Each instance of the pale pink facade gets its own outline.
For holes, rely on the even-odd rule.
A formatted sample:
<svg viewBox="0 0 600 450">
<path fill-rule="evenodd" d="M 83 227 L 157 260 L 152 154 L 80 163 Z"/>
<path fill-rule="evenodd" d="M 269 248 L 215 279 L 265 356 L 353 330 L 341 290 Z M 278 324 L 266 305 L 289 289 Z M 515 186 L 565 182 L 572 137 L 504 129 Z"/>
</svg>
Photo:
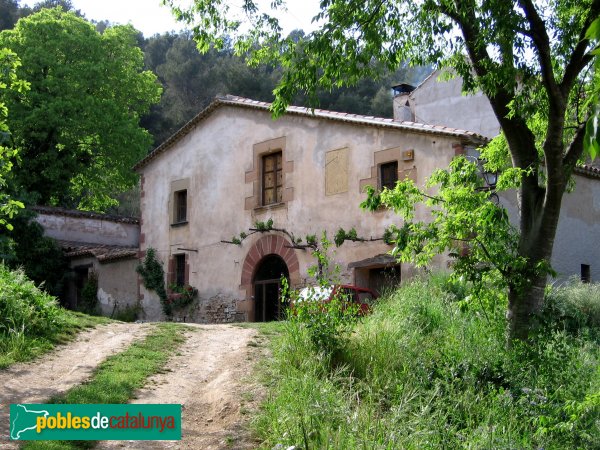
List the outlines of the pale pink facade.
<svg viewBox="0 0 600 450">
<path fill-rule="evenodd" d="M 355 229 L 361 238 L 381 237 L 386 226 L 399 221 L 398 216 L 385 209 L 372 214 L 359 208 L 367 184 L 378 186 L 394 172 L 397 179 L 411 178 L 421 186 L 435 168 L 447 166 L 454 156 L 464 151 L 464 147 L 477 145 L 485 141 L 481 136 L 463 130 L 369 117 L 292 107 L 284 117 L 273 120 L 265 103 L 230 96 L 218 99 L 136 166 L 142 180 L 140 256 L 150 247 L 154 248 L 167 273 L 168 282 L 188 283 L 198 289 L 199 299 L 192 306 L 177 313 L 181 320 L 203 322 L 268 320 L 276 314 L 276 283 L 282 271 L 295 287 L 311 283 L 308 268 L 316 263 L 309 250 L 293 249 L 289 236 L 279 231 L 252 234 L 239 245 L 224 243 L 244 230 L 247 234 L 256 221 L 273 220 L 273 226 L 299 237 L 326 232 L 331 240 L 338 228 Z M 387 253 L 391 248 L 380 241 L 361 243 L 348 242 L 332 252 L 334 262 L 340 266 L 340 282 L 376 288 L 384 282 L 386 266 L 397 280 L 411 276 L 415 269 L 407 265 L 398 266 Z M 141 303 L 147 319 L 161 318 L 161 308 L 156 294 L 140 286 Z M 435 264 L 446 267 L 446 257 L 439 257 Z M 427 211 L 419 210 L 417 216 L 426 220 Z"/>
</svg>

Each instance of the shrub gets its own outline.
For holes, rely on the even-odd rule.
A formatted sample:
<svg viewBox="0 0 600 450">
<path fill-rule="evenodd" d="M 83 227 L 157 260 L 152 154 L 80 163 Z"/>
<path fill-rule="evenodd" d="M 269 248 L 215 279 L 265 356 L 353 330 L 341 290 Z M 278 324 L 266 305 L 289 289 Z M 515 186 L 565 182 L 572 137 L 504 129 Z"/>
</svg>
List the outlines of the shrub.
<svg viewBox="0 0 600 450">
<path fill-rule="evenodd" d="M 358 312 L 358 306 L 354 304 L 342 294 L 334 291 L 333 286 L 325 282 L 317 288 L 307 288 L 302 298 L 297 291 L 287 291 L 287 279 L 282 278 L 283 289 L 285 298 L 289 300 L 292 306 L 289 316 L 289 320 L 298 324 L 306 329 L 311 343 L 315 352 L 322 352 L 328 356 L 332 356 L 342 348 L 356 320 Z M 330 292 L 334 292 L 333 298 L 329 298 Z M 326 293 L 326 298 L 323 298 L 322 292 Z"/>
<path fill-rule="evenodd" d="M 567 284 L 562 286 L 549 288 L 547 291 L 543 314 L 542 312 L 543 321 L 547 326 L 564 330 L 569 333 L 579 333 L 586 330 L 596 334 L 596 338 L 600 338 L 600 284 L 595 284 L 583 283 L 577 279 L 573 279 Z"/>
<path fill-rule="evenodd" d="M 47 336 L 59 330 L 64 321 L 62 310 L 58 305 L 55 298 L 44 292 L 34 285 L 21 270 L 11 271 L 5 266 L 0 263 L 0 334 L 5 335 L 17 333 L 27 336 Z"/>
<path fill-rule="evenodd" d="M 570 332 L 553 326 L 541 329 L 528 345 L 519 344 L 507 349 L 502 295 L 491 284 L 483 294 L 489 301 L 479 302 L 472 290 L 437 277 L 410 281 L 386 298 L 380 298 L 372 315 L 359 320 L 341 344 L 337 366 L 330 365 L 322 353 L 316 352 L 308 328 L 289 322 L 285 333 L 274 345 L 274 362 L 268 374 L 273 390 L 256 425 L 268 448 L 278 445 L 310 448 L 598 448 L 597 437 L 600 433 L 600 370 L 600 347 L 591 338 L 593 325 L 588 320 L 576 322 Z M 589 308 L 595 286 L 580 286 L 564 293 L 564 302 Z M 463 295 L 472 297 L 466 308 L 461 302 Z"/>
<path fill-rule="evenodd" d="M 138 303 L 133 305 L 130 305 L 116 308 L 111 317 L 112 319 L 124 322 L 135 322 L 138 318 L 138 316 L 141 311 L 141 307 Z"/>
</svg>

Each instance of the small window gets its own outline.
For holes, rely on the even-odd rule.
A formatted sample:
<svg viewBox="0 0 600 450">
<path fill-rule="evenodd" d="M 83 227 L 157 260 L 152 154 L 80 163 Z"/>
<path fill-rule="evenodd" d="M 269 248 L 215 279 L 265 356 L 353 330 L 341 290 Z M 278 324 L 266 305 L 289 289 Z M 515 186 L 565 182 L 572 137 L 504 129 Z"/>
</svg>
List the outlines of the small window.
<svg viewBox="0 0 600 450">
<path fill-rule="evenodd" d="M 277 152 L 262 157 L 262 167 L 263 171 L 262 184 L 263 189 L 262 196 L 262 205 L 268 205 L 282 202 L 283 186 L 282 156 L 282 152 Z"/>
<path fill-rule="evenodd" d="M 174 223 L 183 223 L 187 221 L 187 190 L 181 190 L 174 193 Z"/>
<path fill-rule="evenodd" d="M 382 189 L 387 187 L 389 189 L 394 189 L 398 180 L 398 161 L 393 161 L 386 163 L 380 165 L 380 188 Z"/>
<path fill-rule="evenodd" d="M 584 283 L 590 283 L 591 281 L 591 274 L 590 265 L 586 264 L 581 264 L 581 281 Z"/>
<path fill-rule="evenodd" d="M 183 287 L 186 283 L 186 272 L 185 267 L 186 261 L 185 254 L 174 255 L 175 284 L 179 287 Z"/>
</svg>

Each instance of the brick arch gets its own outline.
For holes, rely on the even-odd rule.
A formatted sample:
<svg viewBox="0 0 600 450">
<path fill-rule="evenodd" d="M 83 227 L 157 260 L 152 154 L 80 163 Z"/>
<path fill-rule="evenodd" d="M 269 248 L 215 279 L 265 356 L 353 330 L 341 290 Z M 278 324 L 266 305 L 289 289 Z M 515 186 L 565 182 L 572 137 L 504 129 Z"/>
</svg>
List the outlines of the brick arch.
<svg viewBox="0 0 600 450">
<path fill-rule="evenodd" d="M 282 236 L 271 234 L 262 237 L 251 246 L 244 260 L 241 279 L 240 288 L 244 293 L 244 298 L 238 301 L 236 306 L 237 312 L 247 320 L 254 321 L 254 310 L 255 306 L 253 297 L 254 293 L 253 279 L 258 268 L 264 257 L 271 254 L 281 257 L 287 266 L 290 278 L 290 285 L 294 286 L 300 283 L 299 261 L 294 249 L 290 248 L 292 244 Z"/>
<path fill-rule="evenodd" d="M 241 288 L 246 289 L 246 298 L 249 299 L 252 294 L 252 285 L 253 279 L 259 264 L 265 256 L 272 254 L 277 255 L 283 259 L 288 269 L 291 283 L 294 284 L 298 282 L 300 278 L 299 273 L 299 261 L 293 248 L 288 248 L 292 245 L 288 240 L 281 236 L 272 234 L 270 235 L 262 236 L 249 250 L 247 254 L 242 267 Z"/>
</svg>

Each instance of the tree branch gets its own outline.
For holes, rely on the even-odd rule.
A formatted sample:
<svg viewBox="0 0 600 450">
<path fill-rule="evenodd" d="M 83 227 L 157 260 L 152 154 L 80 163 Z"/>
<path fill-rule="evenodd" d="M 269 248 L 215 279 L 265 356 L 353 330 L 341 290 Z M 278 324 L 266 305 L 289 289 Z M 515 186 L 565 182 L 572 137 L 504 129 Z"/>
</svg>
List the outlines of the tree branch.
<svg viewBox="0 0 600 450">
<path fill-rule="evenodd" d="M 579 41 L 571 53 L 571 57 L 566 66 L 562 81 L 560 84 L 560 89 L 565 97 L 568 95 L 572 87 L 580 72 L 592 61 L 593 57 L 592 55 L 586 52 L 589 42 L 585 37 L 586 32 L 592 21 L 600 15 L 600 0 L 595 0 L 588 11 L 588 15 L 585 21 L 579 36 Z"/>
<path fill-rule="evenodd" d="M 525 120 L 520 115 L 513 115 L 509 118 L 510 110 L 509 106 L 515 97 L 513 92 L 509 91 L 504 85 L 497 83 L 494 87 L 494 92 L 484 91 L 507 139 L 513 160 L 513 166 L 525 169 L 533 166 L 537 167 L 538 157 L 535 145 L 535 139 Z M 480 43 L 482 31 L 477 28 L 478 21 L 475 15 L 476 6 L 472 0 L 454 0 L 455 11 L 444 4 L 440 4 L 440 10 L 457 24 L 461 30 L 471 65 L 477 77 L 481 79 L 486 78 L 494 64 L 485 47 Z M 537 173 L 531 178 L 529 182 L 538 188 Z"/>
<path fill-rule="evenodd" d="M 548 99 L 557 111 L 563 111 L 566 96 L 562 92 L 557 83 L 554 74 L 551 56 L 551 52 L 550 39 L 547 33 L 546 27 L 544 22 L 539 15 L 532 1 L 533 0 L 519 0 L 519 3 L 525 14 L 527 20 L 530 25 L 531 33 L 530 35 L 537 50 L 543 82 L 548 91 Z"/>
<path fill-rule="evenodd" d="M 566 177 L 570 176 L 583 152 L 583 144 L 585 135 L 586 121 L 578 127 L 573 139 L 568 147 L 565 155 L 563 158 L 563 164 L 565 172 Z"/>
</svg>

